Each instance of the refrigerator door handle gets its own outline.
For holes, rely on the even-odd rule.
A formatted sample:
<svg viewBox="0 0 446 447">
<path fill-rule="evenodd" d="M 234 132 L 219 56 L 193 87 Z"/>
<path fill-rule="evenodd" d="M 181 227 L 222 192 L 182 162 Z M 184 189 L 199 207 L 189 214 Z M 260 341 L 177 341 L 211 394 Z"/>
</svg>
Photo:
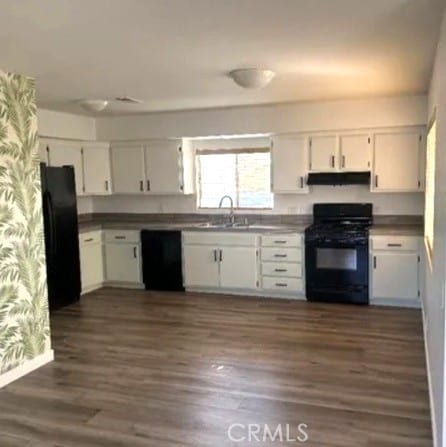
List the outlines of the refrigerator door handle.
<svg viewBox="0 0 446 447">
<path fill-rule="evenodd" d="M 55 219 L 54 212 L 53 204 L 51 194 L 47 192 L 45 195 L 47 204 L 49 228 L 51 255 L 55 256 L 57 249 L 57 236 Z"/>
</svg>

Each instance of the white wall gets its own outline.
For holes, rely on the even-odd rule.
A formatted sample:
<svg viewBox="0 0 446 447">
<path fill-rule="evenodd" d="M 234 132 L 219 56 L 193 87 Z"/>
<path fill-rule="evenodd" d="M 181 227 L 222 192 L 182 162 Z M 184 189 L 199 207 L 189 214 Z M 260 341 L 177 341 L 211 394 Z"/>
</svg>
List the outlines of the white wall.
<svg viewBox="0 0 446 447">
<path fill-rule="evenodd" d="M 93 213 L 93 198 L 91 197 L 78 197 L 77 200 L 77 208 L 78 214 L 89 214 Z"/>
<path fill-rule="evenodd" d="M 210 136 L 215 135 L 258 134 L 323 131 L 425 125 L 427 112 L 427 96 L 410 96 L 406 97 L 372 98 L 359 100 L 327 101 L 191 111 L 185 111 L 114 117 L 101 117 L 96 121 L 97 137 L 102 140 L 129 140 L 153 138 Z M 423 194 L 372 194 L 364 187 L 317 187 L 308 195 L 276 196 L 273 214 L 310 214 L 312 203 L 327 201 L 368 201 L 374 203 L 376 214 L 409 214 L 420 215 L 423 211 Z M 196 212 L 196 197 L 155 197 L 128 197 L 94 198 L 94 212 L 128 212 L 133 213 L 156 212 Z"/>
<path fill-rule="evenodd" d="M 38 121 L 38 128 L 39 136 L 44 137 L 51 137 L 71 139 L 82 140 L 96 140 L 96 123 L 93 117 L 84 116 L 52 111 L 43 109 L 38 109 L 37 113 Z"/>
<path fill-rule="evenodd" d="M 379 194 L 371 193 L 366 186 L 347 186 L 337 187 L 315 186 L 310 194 L 300 195 L 275 195 L 274 209 L 270 211 L 262 211 L 263 214 L 312 214 L 312 204 L 319 202 L 373 202 L 375 214 L 422 215 L 424 199 L 423 194 L 418 193 L 394 194 Z M 94 212 L 103 212 L 112 213 L 116 212 L 129 213 L 196 213 L 196 196 L 158 196 L 146 197 L 124 196 L 113 196 L 111 197 L 93 197 L 93 204 Z M 210 213 L 206 209 L 203 213 Z"/>
<path fill-rule="evenodd" d="M 426 337 L 430 378 L 432 387 L 433 411 L 436 439 L 436 446 L 441 447 L 446 439 L 444 432 L 446 425 L 444 421 L 444 390 L 445 370 L 444 366 L 445 354 L 445 316 L 444 305 L 446 258 L 446 180 L 446 81 L 446 13 L 444 14 L 429 97 L 429 103 L 428 120 L 432 117 L 436 109 L 437 127 L 437 137 L 435 188 L 435 211 L 434 236 L 433 269 L 427 266 L 426 281 L 427 292 L 423 305 L 424 309 Z"/>
<path fill-rule="evenodd" d="M 300 103 L 204 110 L 156 113 L 128 116 L 98 118 L 96 124 L 98 140 L 126 140 L 150 138 L 189 137 L 238 134 L 300 132 L 342 129 L 426 125 L 427 99 L 424 95 L 404 97 L 374 98 L 358 100 L 304 102 Z"/>
</svg>

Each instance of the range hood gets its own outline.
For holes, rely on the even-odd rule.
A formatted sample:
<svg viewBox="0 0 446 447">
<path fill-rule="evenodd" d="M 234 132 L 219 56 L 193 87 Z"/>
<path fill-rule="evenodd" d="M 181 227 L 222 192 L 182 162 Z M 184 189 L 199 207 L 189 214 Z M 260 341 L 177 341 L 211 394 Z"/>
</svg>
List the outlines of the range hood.
<svg viewBox="0 0 446 447">
<path fill-rule="evenodd" d="M 329 185 L 333 186 L 338 185 L 370 185 L 371 176 L 370 172 L 341 172 L 337 173 L 310 173 L 307 180 L 308 185 Z"/>
</svg>

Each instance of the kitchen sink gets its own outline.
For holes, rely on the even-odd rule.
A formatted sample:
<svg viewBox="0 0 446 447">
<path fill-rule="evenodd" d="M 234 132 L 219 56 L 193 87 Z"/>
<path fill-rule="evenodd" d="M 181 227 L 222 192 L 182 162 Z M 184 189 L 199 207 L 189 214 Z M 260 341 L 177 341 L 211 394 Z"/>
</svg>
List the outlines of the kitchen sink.
<svg viewBox="0 0 446 447">
<path fill-rule="evenodd" d="M 203 228 L 208 228 L 213 229 L 211 228 L 220 229 L 230 229 L 245 228 L 249 228 L 249 225 L 234 223 L 219 223 L 205 222 L 207 223 L 202 223 L 197 225 L 198 227 Z"/>
<path fill-rule="evenodd" d="M 268 229 L 272 230 L 280 228 L 278 225 L 255 224 L 231 223 L 219 223 L 207 222 L 196 225 L 201 228 L 217 229 L 221 229 L 246 230 L 250 229 L 253 230 L 268 230 Z"/>
</svg>

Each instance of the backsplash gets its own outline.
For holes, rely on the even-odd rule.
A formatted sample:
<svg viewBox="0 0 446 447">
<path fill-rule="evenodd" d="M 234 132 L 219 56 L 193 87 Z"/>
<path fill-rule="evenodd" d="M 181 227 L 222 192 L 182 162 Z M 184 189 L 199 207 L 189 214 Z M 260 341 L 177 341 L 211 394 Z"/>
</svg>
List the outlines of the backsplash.
<svg viewBox="0 0 446 447">
<path fill-rule="evenodd" d="M 312 213 L 312 207 L 313 203 L 330 202 L 368 202 L 373 203 L 374 215 L 422 215 L 424 210 L 424 193 L 394 193 L 390 194 L 378 193 L 371 193 L 365 186 L 346 186 L 338 187 L 314 186 L 309 194 L 295 194 L 285 195 L 275 194 L 274 199 L 274 206 L 272 210 L 252 211 L 240 211 L 235 213 L 271 215 L 279 214 L 300 215 L 308 215 Z M 196 196 L 111 196 L 107 197 L 95 197 L 91 199 L 93 203 L 91 209 L 85 207 L 83 212 L 108 213 L 191 213 L 210 214 L 221 213 L 221 210 L 196 210 Z"/>
</svg>

